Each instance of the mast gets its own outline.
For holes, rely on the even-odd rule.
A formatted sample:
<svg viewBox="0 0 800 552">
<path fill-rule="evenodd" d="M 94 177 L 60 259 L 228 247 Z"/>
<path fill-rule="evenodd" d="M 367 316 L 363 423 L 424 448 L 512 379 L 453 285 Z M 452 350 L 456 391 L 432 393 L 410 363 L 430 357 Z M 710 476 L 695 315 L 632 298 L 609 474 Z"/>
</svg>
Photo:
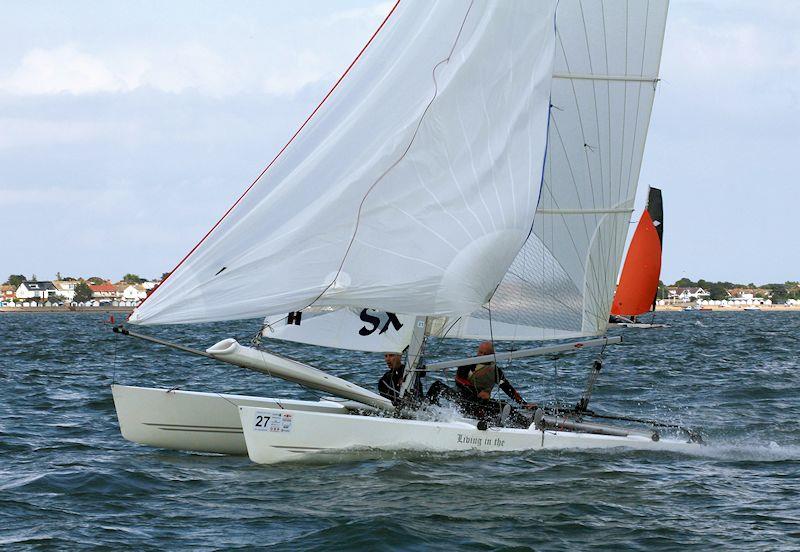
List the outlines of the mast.
<svg viewBox="0 0 800 552">
<path fill-rule="evenodd" d="M 419 375 L 416 368 L 421 358 L 424 345 L 427 334 L 426 330 L 427 326 L 427 317 L 421 316 L 415 318 L 411 339 L 408 350 L 403 380 L 399 393 L 399 397 L 403 398 L 408 390 L 414 386 Z"/>
</svg>

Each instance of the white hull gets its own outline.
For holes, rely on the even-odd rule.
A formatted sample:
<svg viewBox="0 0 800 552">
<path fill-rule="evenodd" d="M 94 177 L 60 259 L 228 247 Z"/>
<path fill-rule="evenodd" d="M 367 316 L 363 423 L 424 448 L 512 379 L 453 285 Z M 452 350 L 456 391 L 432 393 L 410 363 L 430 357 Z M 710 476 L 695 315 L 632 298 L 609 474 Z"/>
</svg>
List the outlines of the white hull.
<svg viewBox="0 0 800 552">
<path fill-rule="evenodd" d="M 468 421 L 434 422 L 342 414 L 297 411 L 246 406 L 241 406 L 239 410 L 249 457 L 256 463 L 267 464 L 323 457 L 333 454 L 334 459 L 338 456 L 360 452 L 410 450 L 418 451 L 451 452 L 475 450 L 488 452 L 499 451 L 507 452 L 546 449 L 572 449 L 624 447 L 643 450 L 694 451 L 702 445 L 673 440 L 654 441 L 647 437 L 632 434 L 626 437 L 562 431 L 527 429 L 493 428 L 478 430 L 475 424 Z"/>
<path fill-rule="evenodd" d="M 303 401 L 274 399 L 249 396 L 137 387 L 114 384 L 112 391 L 121 432 L 125 439 L 141 444 L 168 449 L 240 455 L 246 455 L 247 451 L 239 417 L 238 406 L 250 406 L 268 408 L 288 407 L 299 410 L 311 410 L 342 413 L 347 411 L 343 405 L 332 401 Z"/>
</svg>

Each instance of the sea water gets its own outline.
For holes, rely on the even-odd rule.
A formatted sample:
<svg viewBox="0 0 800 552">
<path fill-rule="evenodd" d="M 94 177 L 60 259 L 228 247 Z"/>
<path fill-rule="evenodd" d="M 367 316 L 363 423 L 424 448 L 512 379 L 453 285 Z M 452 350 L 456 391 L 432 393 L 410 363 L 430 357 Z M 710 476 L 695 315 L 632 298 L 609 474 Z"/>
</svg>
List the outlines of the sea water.
<svg viewBox="0 0 800 552">
<path fill-rule="evenodd" d="M 506 549 L 567 550 L 578 549 L 703 550 L 711 548 L 757 550 L 800 549 L 800 312 L 659 313 L 656 320 L 671 325 L 665 329 L 612 331 L 624 335 L 624 345 L 609 347 L 591 405 L 596 410 L 672 420 L 700 429 L 709 444 L 701 455 L 621 450 L 508 453 L 399 453 L 297 465 L 258 466 L 244 458 L 153 449 L 127 442 L 120 436 L 109 385 L 113 382 L 170 388 L 314 399 L 312 392 L 257 374 L 114 334 L 99 314 L 0 314 L 0 548 L 80 549 L 89 548 L 230 549 L 234 548 L 309 549 Z M 536 358 L 503 364 L 507 377 L 529 401 L 577 401 L 597 348 L 560 360 Z M 274 342 L 275 349 L 371 388 L 384 370 L 382 355 L 340 351 Z M 259 326 L 256 321 L 156 328 L 144 331 L 203 349 L 228 336 L 247 343 Z M 427 358 L 446 359 L 473 353 L 474 342 L 430 342 Z"/>
</svg>

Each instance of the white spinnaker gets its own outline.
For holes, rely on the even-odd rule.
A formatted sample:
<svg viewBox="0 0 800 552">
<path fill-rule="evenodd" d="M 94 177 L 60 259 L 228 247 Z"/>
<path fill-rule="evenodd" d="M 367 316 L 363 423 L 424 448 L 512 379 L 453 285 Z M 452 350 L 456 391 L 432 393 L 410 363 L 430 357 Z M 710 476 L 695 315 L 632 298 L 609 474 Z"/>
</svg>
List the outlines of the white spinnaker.
<svg viewBox="0 0 800 552">
<path fill-rule="evenodd" d="M 276 161 L 232 210 L 131 316 L 129 321 L 142 324 L 179 323 L 249 318 L 300 310 L 308 306 L 365 306 L 387 311 L 431 315 L 470 313 L 486 302 L 527 238 L 539 198 L 555 43 L 553 2 L 444 0 L 437 2 L 400 2 L 358 60 Z"/>
<path fill-rule="evenodd" d="M 600 0 L 559 0 L 556 15 L 557 42 L 547 152 L 541 199 L 532 232 L 487 307 L 446 327 L 449 337 L 533 340 L 572 338 L 605 333 L 634 201 L 658 74 L 668 6 L 667 0 L 604 2 Z"/>
</svg>

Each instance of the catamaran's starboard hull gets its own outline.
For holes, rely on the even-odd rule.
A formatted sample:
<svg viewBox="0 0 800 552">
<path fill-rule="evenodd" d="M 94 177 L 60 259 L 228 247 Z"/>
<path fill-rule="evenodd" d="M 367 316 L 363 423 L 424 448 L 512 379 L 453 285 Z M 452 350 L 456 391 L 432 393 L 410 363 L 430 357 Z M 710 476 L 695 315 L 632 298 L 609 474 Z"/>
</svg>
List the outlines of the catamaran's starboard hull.
<svg viewBox="0 0 800 552">
<path fill-rule="evenodd" d="M 334 461 L 338 456 L 368 451 L 392 451 L 405 450 L 443 452 L 473 451 L 506 452 L 546 449 L 574 449 L 623 447 L 642 450 L 658 450 L 692 452 L 702 445 L 673 440 L 654 441 L 648 437 L 633 435 L 625 437 L 572 432 L 529 429 L 493 428 L 478 430 L 475 424 L 465 421 L 435 422 L 342 414 L 297 411 L 246 406 L 241 406 L 239 410 L 249 457 L 254 462 L 264 464 L 312 459 L 323 459 L 329 454 Z"/>
<path fill-rule="evenodd" d="M 288 407 L 299 410 L 303 409 L 330 412 L 346 412 L 345 406 L 331 401 L 306 401 L 284 400 L 237 395 L 137 387 L 114 384 L 112 391 L 121 432 L 125 439 L 141 444 L 168 449 L 239 455 L 247 455 L 247 450 L 240 422 L 238 407 L 244 405 L 262 408 L 273 408 Z"/>
</svg>

